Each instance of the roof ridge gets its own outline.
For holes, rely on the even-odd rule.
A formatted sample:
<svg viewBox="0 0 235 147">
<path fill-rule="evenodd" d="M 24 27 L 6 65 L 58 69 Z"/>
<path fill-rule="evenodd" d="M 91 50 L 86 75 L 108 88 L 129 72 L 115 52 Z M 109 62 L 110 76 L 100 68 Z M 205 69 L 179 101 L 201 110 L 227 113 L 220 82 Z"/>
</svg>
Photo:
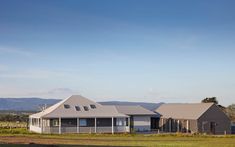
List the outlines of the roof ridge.
<svg viewBox="0 0 235 147">
<path fill-rule="evenodd" d="M 204 112 L 203 111 L 201 115 L 196 118 L 198 119 L 210 109 L 208 108 L 210 108 L 214 105 L 216 104 L 214 103 L 206 103 L 208 104 L 212 104 L 208 106 L 210 107 L 207 107 L 205 111 Z"/>
</svg>

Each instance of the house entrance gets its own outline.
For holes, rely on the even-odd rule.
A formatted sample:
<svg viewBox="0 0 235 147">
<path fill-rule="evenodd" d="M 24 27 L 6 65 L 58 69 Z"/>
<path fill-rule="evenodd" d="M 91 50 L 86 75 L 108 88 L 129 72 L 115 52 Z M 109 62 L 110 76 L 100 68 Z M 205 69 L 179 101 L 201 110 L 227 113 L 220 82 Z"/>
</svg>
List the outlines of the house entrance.
<svg viewBox="0 0 235 147">
<path fill-rule="evenodd" d="M 159 121 L 160 119 L 156 117 L 151 117 L 151 130 L 153 131 L 157 131 L 155 130 L 159 129 Z"/>
</svg>

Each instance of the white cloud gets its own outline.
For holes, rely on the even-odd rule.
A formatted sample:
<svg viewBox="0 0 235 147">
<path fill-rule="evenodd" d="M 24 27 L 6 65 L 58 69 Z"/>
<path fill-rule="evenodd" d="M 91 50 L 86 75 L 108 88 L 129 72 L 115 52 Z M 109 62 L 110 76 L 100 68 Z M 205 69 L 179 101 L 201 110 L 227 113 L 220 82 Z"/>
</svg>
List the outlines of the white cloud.
<svg viewBox="0 0 235 147">
<path fill-rule="evenodd" d="M 78 95 L 79 93 L 78 91 L 68 88 L 57 88 L 47 91 L 35 92 L 27 94 L 27 96 L 34 97 L 50 98 L 66 98 L 72 95 Z"/>
<path fill-rule="evenodd" d="M 49 90 L 45 90 L 48 88 L 44 88 L 44 90 L 38 90 L 34 88 L 26 88 L 17 86 L 5 85 L 7 86 L 0 85 L 0 97 L 13 97 L 15 98 L 24 97 L 28 98 L 32 97 L 47 98 L 51 98 L 62 99 L 70 97 L 72 95 L 77 95 L 81 93 L 79 91 L 68 88 L 56 88 Z"/>
</svg>

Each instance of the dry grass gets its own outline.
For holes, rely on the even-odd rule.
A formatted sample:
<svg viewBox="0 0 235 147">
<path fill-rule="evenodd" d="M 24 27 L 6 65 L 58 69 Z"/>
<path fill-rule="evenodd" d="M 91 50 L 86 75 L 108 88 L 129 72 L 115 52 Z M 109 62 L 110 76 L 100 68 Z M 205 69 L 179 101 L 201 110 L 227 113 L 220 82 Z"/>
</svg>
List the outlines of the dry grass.
<svg viewBox="0 0 235 147">
<path fill-rule="evenodd" d="M 12 122 L 0 121 L 0 128 L 26 128 L 27 127 L 27 123 L 25 122 Z"/>
</svg>

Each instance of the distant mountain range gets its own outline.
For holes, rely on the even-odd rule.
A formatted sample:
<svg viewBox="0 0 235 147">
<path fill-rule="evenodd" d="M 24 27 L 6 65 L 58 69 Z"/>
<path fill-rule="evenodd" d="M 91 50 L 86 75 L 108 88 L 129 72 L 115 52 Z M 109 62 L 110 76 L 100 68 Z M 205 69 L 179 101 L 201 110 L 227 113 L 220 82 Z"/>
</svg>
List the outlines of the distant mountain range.
<svg viewBox="0 0 235 147">
<path fill-rule="evenodd" d="M 0 110 L 11 111 L 40 111 L 40 108 L 44 107 L 42 106 L 46 106 L 48 107 L 60 101 L 62 99 L 52 99 L 34 98 L 0 98 Z M 99 102 L 100 104 L 105 105 L 139 105 L 147 109 L 152 110 L 153 110 L 160 106 L 163 103 L 154 103 L 136 102 L 132 102 L 114 101 L 108 101 L 104 102 Z"/>
<path fill-rule="evenodd" d="M 52 105 L 60 101 L 60 99 L 51 99 L 33 98 L 0 98 L 0 110 L 6 110 L 23 111 L 40 111 L 40 107 L 47 105 L 47 107 Z"/>
</svg>

